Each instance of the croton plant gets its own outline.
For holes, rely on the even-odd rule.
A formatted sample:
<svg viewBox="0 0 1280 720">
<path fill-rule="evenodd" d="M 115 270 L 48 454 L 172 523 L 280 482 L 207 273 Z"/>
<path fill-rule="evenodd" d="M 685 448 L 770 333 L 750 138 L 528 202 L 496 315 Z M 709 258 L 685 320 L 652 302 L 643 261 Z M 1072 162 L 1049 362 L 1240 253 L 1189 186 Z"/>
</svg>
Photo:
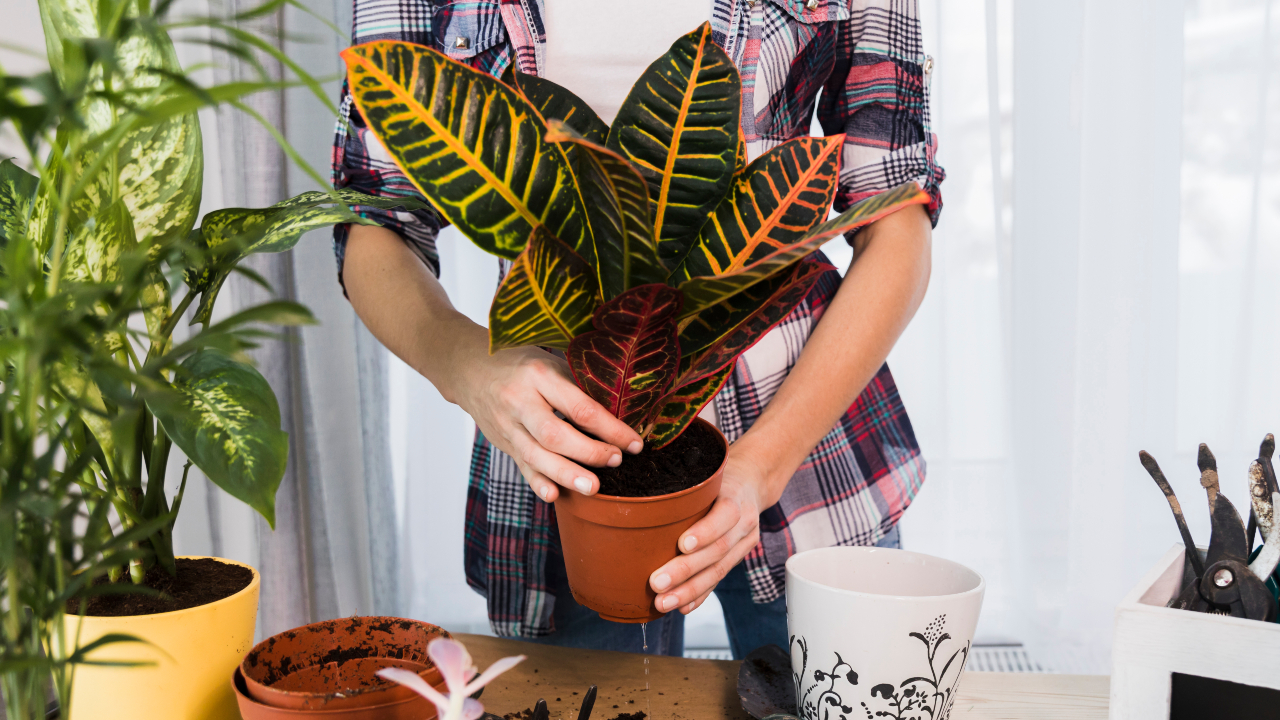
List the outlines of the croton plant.
<svg viewBox="0 0 1280 720">
<path fill-rule="evenodd" d="M 786 316 L 831 266 L 808 256 L 825 241 L 909 205 L 929 201 L 914 182 L 864 200 L 836 218 L 827 219 L 837 184 L 843 136 L 794 138 L 747 164 L 741 124 L 740 74 L 705 25 L 677 40 L 635 83 L 611 127 L 570 91 L 535 76 L 510 71 L 502 81 L 423 46 L 386 40 L 355 46 L 344 52 L 351 96 L 369 128 L 436 211 L 482 249 L 512 261 L 490 309 L 490 350 L 535 345 L 564 351 L 578 386 L 659 448 L 676 438 L 723 385 L 737 357 Z"/>
</svg>

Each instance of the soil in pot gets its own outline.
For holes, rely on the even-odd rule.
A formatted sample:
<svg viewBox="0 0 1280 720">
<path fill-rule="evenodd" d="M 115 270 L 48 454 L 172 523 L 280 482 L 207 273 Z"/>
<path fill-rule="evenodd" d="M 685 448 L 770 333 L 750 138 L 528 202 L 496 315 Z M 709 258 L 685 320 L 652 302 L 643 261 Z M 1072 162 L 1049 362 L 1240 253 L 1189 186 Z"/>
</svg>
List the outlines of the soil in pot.
<svg viewBox="0 0 1280 720">
<path fill-rule="evenodd" d="M 109 617 L 126 617 L 171 612 L 205 605 L 231 596 L 247 587 L 253 581 L 253 571 L 244 566 L 221 562 L 212 558 L 177 558 L 177 578 L 170 576 L 162 567 L 154 566 L 148 571 L 142 584 L 163 594 L 159 596 L 130 593 L 102 595 L 89 598 L 85 612 L 86 616 Z M 67 612 L 74 615 L 79 613 L 79 600 L 68 601 Z M 94 587 L 111 583 L 106 575 L 94 581 Z M 118 583 L 133 585 L 126 575 Z"/>
<path fill-rule="evenodd" d="M 600 481 L 599 494 L 620 497 L 652 497 L 678 492 L 699 484 L 716 472 L 724 458 L 724 447 L 710 425 L 695 422 L 667 446 L 655 450 L 647 445 L 639 454 L 631 455 L 624 453 L 622 463 L 617 467 L 592 468 Z"/>
</svg>

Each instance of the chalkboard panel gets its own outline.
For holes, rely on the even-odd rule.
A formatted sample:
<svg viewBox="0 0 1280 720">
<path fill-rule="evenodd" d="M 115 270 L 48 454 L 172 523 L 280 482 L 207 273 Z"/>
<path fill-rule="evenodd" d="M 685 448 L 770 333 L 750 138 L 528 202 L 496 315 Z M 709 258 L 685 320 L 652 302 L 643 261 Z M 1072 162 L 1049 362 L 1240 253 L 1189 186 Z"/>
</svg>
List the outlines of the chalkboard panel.
<svg viewBox="0 0 1280 720">
<path fill-rule="evenodd" d="M 1263 720 L 1280 718 L 1280 690 L 1247 685 L 1228 681 L 1174 672 L 1172 678 L 1170 720 Z"/>
</svg>

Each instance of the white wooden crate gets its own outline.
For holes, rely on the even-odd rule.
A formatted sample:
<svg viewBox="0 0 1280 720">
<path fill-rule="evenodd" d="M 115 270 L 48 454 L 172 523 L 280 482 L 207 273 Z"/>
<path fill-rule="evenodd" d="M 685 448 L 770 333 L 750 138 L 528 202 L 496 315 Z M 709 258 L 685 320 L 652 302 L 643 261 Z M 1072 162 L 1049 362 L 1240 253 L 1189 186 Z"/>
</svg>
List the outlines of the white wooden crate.
<svg viewBox="0 0 1280 720">
<path fill-rule="evenodd" d="M 1165 608 L 1181 587 L 1185 548 L 1179 544 L 1170 550 L 1117 607 L 1113 645 L 1110 712 L 1110 720 L 1168 720 L 1170 713 L 1171 674 L 1175 672 L 1280 690 L 1280 624 Z"/>
</svg>

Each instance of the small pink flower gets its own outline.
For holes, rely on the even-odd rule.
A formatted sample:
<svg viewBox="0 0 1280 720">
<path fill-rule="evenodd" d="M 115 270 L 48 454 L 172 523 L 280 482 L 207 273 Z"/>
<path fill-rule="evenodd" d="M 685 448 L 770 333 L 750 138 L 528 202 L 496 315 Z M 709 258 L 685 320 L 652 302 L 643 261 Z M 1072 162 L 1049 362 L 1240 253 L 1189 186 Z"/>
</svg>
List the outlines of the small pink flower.
<svg viewBox="0 0 1280 720">
<path fill-rule="evenodd" d="M 437 708 L 440 720 L 477 720 L 484 711 L 480 702 L 469 697 L 499 675 L 525 659 L 523 655 L 503 658 L 492 664 L 482 675 L 476 676 L 477 670 L 467 650 L 459 643 L 451 639 L 437 638 L 428 644 L 428 655 L 441 674 L 446 684 L 448 693 L 442 694 L 428 684 L 417 674 L 401 668 L 386 668 L 377 672 L 378 676 L 409 688 L 432 702 Z"/>
</svg>

